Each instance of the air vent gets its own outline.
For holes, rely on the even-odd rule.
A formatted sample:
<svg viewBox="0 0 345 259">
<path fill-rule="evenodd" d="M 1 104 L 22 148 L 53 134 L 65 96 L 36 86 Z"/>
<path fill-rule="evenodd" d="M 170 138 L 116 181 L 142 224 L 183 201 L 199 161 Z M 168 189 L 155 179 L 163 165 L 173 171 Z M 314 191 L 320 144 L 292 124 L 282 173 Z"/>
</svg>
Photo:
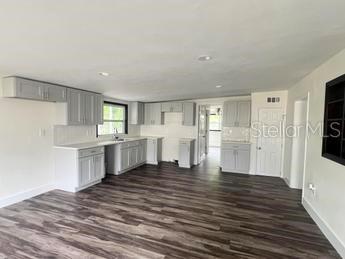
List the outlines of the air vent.
<svg viewBox="0 0 345 259">
<path fill-rule="evenodd" d="M 279 103 L 280 101 L 280 97 L 268 97 L 267 99 L 267 103 Z"/>
</svg>

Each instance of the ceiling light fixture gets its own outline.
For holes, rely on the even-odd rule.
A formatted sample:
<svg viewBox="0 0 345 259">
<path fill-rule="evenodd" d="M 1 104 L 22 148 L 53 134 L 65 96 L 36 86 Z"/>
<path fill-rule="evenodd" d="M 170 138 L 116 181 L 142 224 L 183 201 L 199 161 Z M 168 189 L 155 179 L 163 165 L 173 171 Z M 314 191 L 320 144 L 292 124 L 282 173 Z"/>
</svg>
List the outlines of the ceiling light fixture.
<svg viewBox="0 0 345 259">
<path fill-rule="evenodd" d="M 109 76 L 110 74 L 106 72 L 99 72 L 99 75 L 104 76 Z"/>
<path fill-rule="evenodd" d="M 202 55 L 204 56 L 199 56 L 198 60 L 201 61 L 209 61 L 213 58 L 212 57 L 207 55 Z"/>
<path fill-rule="evenodd" d="M 220 85 L 217 85 L 216 88 L 222 88 L 224 86 Z"/>
</svg>

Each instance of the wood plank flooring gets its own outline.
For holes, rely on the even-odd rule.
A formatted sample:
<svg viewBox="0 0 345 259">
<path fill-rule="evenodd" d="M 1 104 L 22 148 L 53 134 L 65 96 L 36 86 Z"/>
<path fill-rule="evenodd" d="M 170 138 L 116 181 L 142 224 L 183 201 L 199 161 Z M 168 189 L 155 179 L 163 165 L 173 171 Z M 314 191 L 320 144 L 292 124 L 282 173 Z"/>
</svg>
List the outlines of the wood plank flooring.
<svg viewBox="0 0 345 259">
<path fill-rule="evenodd" d="M 108 176 L 102 183 L 76 194 L 55 190 L 0 210 L 0 258 L 278 258 L 340 258 L 336 252 L 300 204 L 301 195 L 300 191 L 290 190 L 281 179 L 274 178 L 224 173 L 220 173 L 217 169 L 200 166 L 192 169 L 180 169 L 169 163 L 163 163 L 158 167 L 146 165 L 120 176 Z"/>
</svg>

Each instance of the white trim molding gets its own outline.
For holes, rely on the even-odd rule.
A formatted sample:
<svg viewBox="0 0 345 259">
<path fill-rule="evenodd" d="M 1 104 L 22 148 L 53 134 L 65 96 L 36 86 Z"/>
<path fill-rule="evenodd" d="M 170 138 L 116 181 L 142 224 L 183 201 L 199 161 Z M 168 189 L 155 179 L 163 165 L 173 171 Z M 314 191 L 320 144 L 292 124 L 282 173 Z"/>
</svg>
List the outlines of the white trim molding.
<svg viewBox="0 0 345 259">
<path fill-rule="evenodd" d="M 323 233 L 334 247 L 343 259 L 344 257 L 345 259 L 345 244 L 341 241 L 328 224 L 324 219 L 322 219 L 316 211 L 308 201 L 304 198 L 303 197 L 302 202 L 302 203 L 304 207 L 309 214 L 319 227 Z"/>
<path fill-rule="evenodd" d="M 30 189 L 16 194 L 5 197 L 0 199 L 0 208 L 8 206 L 22 201 L 36 196 L 52 190 L 55 189 L 55 185 L 53 184 L 48 184 L 39 187 Z"/>
</svg>

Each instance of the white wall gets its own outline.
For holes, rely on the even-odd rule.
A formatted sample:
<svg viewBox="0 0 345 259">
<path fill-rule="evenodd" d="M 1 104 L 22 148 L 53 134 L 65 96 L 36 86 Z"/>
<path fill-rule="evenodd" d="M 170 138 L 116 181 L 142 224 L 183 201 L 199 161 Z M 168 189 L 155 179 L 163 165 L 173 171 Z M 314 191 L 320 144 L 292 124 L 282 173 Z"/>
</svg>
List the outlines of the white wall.
<svg viewBox="0 0 345 259">
<path fill-rule="evenodd" d="M 260 109 L 265 108 L 280 108 L 283 110 L 283 114 L 286 114 L 286 107 L 287 103 L 288 91 L 280 91 L 262 92 L 252 93 L 251 98 L 252 109 L 251 116 L 251 125 L 259 121 L 259 113 Z M 256 150 L 257 144 L 257 140 L 252 133 L 251 138 L 252 145 L 251 146 L 251 157 L 250 174 L 256 174 L 257 161 L 256 157 L 257 149 Z M 280 103 L 267 103 L 267 97 L 280 97 Z M 284 157 L 284 151 L 283 149 L 282 157 Z M 283 167 L 284 161 L 282 161 L 282 169 Z M 283 138 L 283 146 L 285 140 Z"/>
<path fill-rule="evenodd" d="M 307 149 L 305 179 L 304 194 L 305 205 L 314 213 L 314 218 L 344 258 L 345 256 L 345 178 L 345 167 L 321 156 L 322 144 L 322 137 L 316 134 L 312 134 L 307 140 Z M 293 124 L 293 112 L 294 102 L 307 96 L 308 92 L 310 93 L 309 110 L 309 122 L 313 125 L 323 121 L 324 111 L 325 83 L 345 73 L 345 50 L 344 50 L 322 65 L 289 90 L 287 113 L 287 124 Z M 291 141 L 286 145 L 285 154 L 285 162 L 284 177 L 290 178 Z M 316 196 L 313 196 L 306 186 L 312 182 L 316 188 Z"/>
<path fill-rule="evenodd" d="M 96 126 L 53 126 L 56 121 L 56 111 L 57 105 L 53 103 L 2 97 L 2 86 L 0 81 L 0 116 L 1 120 L 0 135 L 0 207 L 43 192 L 50 190 L 54 187 L 54 163 L 53 144 L 61 144 L 94 141 L 96 140 Z M 137 137 L 140 133 L 140 127 L 136 125 L 129 125 L 129 135 Z M 123 103 L 128 103 L 123 101 L 111 99 L 106 99 Z"/>
<path fill-rule="evenodd" d="M 25 192 L 35 193 L 45 191 L 52 187 L 54 171 L 53 154 L 53 132 L 52 127 L 54 119 L 54 114 L 55 104 L 51 103 L 0 97 L 0 116 L 1 120 L 0 135 L 0 207 L 4 205 L 15 194 L 21 194 L 25 196 Z M 40 129 L 44 129 L 46 136 L 39 136 Z M 2 96 L 2 88 L 0 79 L 0 96 Z"/>
</svg>

